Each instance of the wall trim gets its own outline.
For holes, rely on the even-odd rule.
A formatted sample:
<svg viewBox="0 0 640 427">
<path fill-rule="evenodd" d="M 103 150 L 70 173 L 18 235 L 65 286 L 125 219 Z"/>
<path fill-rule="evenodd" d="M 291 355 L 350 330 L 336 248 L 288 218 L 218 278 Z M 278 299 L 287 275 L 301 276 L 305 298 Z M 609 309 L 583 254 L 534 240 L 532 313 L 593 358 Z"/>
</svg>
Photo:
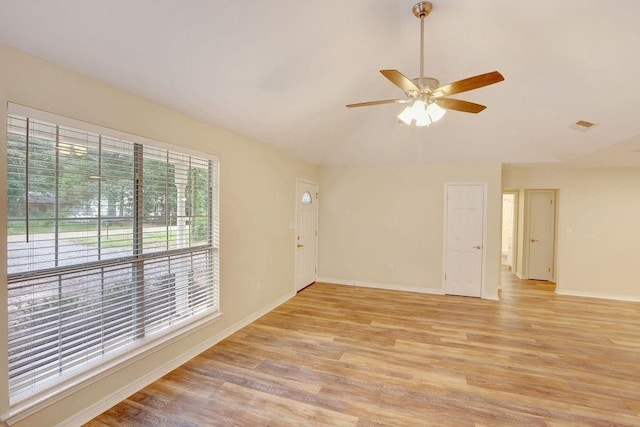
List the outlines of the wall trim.
<svg viewBox="0 0 640 427">
<path fill-rule="evenodd" d="M 606 294 L 590 292 L 576 291 L 568 291 L 560 290 L 556 289 L 555 293 L 559 295 L 570 296 L 584 297 L 604 299 L 621 301 L 634 302 L 640 302 L 640 297 L 636 296 L 619 295 L 611 294 Z"/>
<path fill-rule="evenodd" d="M 131 383 L 117 390 L 105 398 L 95 403 L 70 417 L 57 425 L 59 426 L 78 425 L 82 425 L 86 423 L 136 392 L 147 386 L 190 360 L 209 348 L 236 332 L 284 303 L 296 295 L 292 292 L 282 297 L 270 304 L 246 317 L 220 332 L 211 337 L 199 345 L 194 347 L 170 360 L 154 370 L 147 373 L 142 377 Z"/>
<path fill-rule="evenodd" d="M 367 281 L 359 281 L 322 277 L 318 277 L 317 281 L 322 282 L 340 285 L 363 287 L 381 289 L 410 292 L 443 295 L 443 290 L 440 288 L 426 288 L 422 287 L 380 283 Z"/>
<path fill-rule="evenodd" d="M 322 277 L 318 277 L 317 281 L 327 283 L 350 286 L 363 287 L 390 290 L 428 294 L 441 295 L 446 295 L 441 288 L 427 288 L 412 286 L 372 282 L 366 281 L 367 282 Z M 497 293 L 490 294 L 483 294 L 480 299 L 500 301 L 499 294 Z"/>
</svg>

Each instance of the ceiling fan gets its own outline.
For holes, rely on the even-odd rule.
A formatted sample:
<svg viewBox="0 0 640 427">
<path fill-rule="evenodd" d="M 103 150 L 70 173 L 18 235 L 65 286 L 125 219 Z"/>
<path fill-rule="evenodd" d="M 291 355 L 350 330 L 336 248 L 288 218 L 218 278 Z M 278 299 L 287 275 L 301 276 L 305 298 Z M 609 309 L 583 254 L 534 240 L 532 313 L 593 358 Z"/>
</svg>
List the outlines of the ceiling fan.
<svg viewBox="0 0 640 427">
<path fill-rule="evenodd" d="M 497 71 L 488 72 L 441 86 L 438 80 L 432 77 L 424 77 L 424 18 L 429 15 L 433 7 L 432 3 L 428 1 L 422 1 L 413 6 L 413 14 L 421 20 L 420 67 L 420 77 L 413 79 L 408 78 L 397 70 L 379 70 L 385 77 L 405 92 L 406 98 L 402 99 L 389 99 L 349 104 L 345 106 L 349 108 L 395 103 L 401 104 L 410 103 L 397 117 L 409 126 L 415 121 L 415 126 L 427 126 L 443 117 L 446 110 L 454 110 L 469 113 L 480 113 L 486 106 L 458 99 L 448 98 L 448 96 L 472 90 L 503 81 L 504 77 Z"/>
</svg>

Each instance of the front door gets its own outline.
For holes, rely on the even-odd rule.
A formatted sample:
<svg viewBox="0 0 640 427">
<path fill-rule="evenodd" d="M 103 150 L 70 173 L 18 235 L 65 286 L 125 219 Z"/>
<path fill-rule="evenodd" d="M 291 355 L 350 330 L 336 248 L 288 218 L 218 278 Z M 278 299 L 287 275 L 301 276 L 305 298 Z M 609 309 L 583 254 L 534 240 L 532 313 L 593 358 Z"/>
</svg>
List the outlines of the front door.
<svg viewBox="0 0 640 427">
<path fill-rule="evenodd" d="M 546 280 L 551 281 L 553 277 L 554 251 L 555 221 L 555 208 L 554 204 L 555 194 L 554 190 L 547 190 L 543 191 L 529 191 L 529 252 L 528 275 L 529 279 Z"/>
<path fill-rule="evenodd" d="M 446 199 L 446 207 L 445 276 L 445 294 L 480 297 L 482 293 L 482 282 L 484 247 L 484 226 L 485 184 L 447 184 Z"/>
<path fill-rule="evenodd" d="M 296 291 L 300 290 L 312 283 L 316 282 L 317 270 L 317 231 L 318 195 L 318 185 L 314 183 L 298 180 L 296 183 L 296 223 L 295 258 L 296 274 L 295 283 Z"/>
</svg>

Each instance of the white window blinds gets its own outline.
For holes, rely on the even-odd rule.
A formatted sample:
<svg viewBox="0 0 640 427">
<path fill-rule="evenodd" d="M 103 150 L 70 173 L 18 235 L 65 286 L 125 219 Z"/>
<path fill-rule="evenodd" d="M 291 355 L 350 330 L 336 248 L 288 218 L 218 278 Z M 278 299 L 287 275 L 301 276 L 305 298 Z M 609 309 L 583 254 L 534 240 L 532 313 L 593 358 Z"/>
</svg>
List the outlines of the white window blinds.
<svg viewBox="0 0 640 427">
<path fill-rule="evenodd" d="M 218 164 L 216 160 L 131 141 L 105 133 L 88 131 L 19 115 L 9 115 L 7 123 L 7 185 L 8 189 L 7 246 L 9 395 L 13 401 L 122 352 L 135 348 L 142 339 L 161 335 L 203 313 L 218 311 Z"/>
</svg>

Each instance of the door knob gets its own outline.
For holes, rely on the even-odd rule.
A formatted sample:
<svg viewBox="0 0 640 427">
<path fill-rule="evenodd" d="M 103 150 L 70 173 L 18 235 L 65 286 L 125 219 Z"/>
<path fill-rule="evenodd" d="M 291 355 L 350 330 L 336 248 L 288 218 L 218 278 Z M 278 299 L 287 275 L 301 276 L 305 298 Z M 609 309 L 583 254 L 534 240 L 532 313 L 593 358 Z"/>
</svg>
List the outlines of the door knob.
<svg viewBox="0 0 640 427">
<path fill-rule="evenodd" d="M 475 249 L 482 249 L 482 246 L 481 245 L 477 245 L 477 246 L 472 247 Z"/>
<path fill-rule="evenodd" d="M 533 239 L 533 237 L 530 241 L 533 243 L 540 241 L 537 239 Z"/>
<path fill-rule="evenodd" d="M 302 244 L 297 244 L 297 248 L 300 248 L 305 246 Z"/>
</svg>

